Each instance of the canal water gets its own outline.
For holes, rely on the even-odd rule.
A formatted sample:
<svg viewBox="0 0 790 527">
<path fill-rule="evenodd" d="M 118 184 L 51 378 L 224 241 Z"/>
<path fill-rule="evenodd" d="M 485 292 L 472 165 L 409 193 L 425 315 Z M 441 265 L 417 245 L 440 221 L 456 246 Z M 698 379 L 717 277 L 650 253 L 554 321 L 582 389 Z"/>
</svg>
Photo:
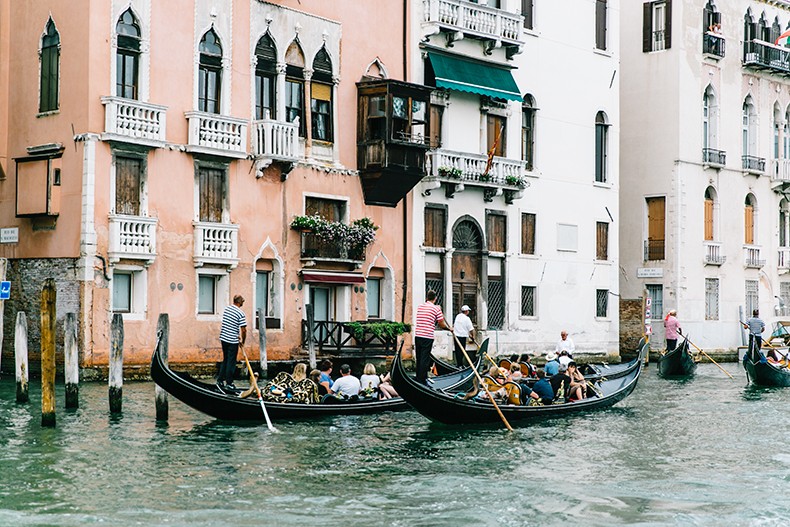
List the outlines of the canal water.
<svg viewBox="0 0 790 527">
<path fill-rule="evenodd" d="M 790 525 L 790 495 L 790 389 L 749 389 L 740 365 L 726 364 L 737 380 L 729 380 L 714 365 L 704 364 L 689 382 L 658 379 L 655 364 L 647 370 L 633 395 L 611 409 L 575 417 L 541 421 L 508 433 L 497 427 L 448 427 L 432 423 L 413 411 L 366 416 L 328 418 L 310 422 L 277 422 L 278 433 L 270 433 L 264 424 L 243 426 L 220 423 L 171 399 L 169 424 L 155 424 L 153 383 L 126 383 L 122 417 L 109 416 L 106 384 L 81 385 L 81 409 L 69 413 L 62 409 L 63 393 L 58 391 L 57 428 L 41 429 L 39 386 L 31 384 L 31 404 L 15 404 L 13 378 L 0 380 L 0 526 L 166 525 L 171 526 L 245 525 L 254 526 L 326 525 L 359 526 L 718 525 Z"/>
</svg>

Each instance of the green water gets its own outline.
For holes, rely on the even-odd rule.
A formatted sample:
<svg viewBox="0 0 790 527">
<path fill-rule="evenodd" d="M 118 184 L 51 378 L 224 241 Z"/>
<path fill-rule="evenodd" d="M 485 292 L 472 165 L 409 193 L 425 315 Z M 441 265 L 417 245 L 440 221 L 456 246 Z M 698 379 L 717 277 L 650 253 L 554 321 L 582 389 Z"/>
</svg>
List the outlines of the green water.
<svg viewBox="0 0 790 527">
<path fill-rule="evenodd" d="M 81 385 L 81 409 L 65 412 L 62 389 L 58 391 L 57 428 L 41 429 L 39 386 L 31 384 L 31 404 L 15 404 L 13 379 L 0 379 L 0 526 L 164 525 L 175 526 L 239 525 L 482 526 L 565 525 L 790 525 L 790 456 L 787 431 L 790 389 L 747 389 L 743 370 L 734 364 L 726 365 L 736 380 L 731 381 L 712 365 L 701 365 L 695 378 L 686 382 L 659 379 L 653 364 L 630 397 L 611 409 L 582 416 L 538 422 L 509 434 L 498 428 L 452 428 L 431 423 L 415 412 L 331 418 L 310 422 L 277 422 L 278 434 L 270 433 L 264 424 L 251 426 L 224 425 L 171 399 L 169 424 L 156 424 L 153 410 L 154 386 L 150 382 L 124 385 L 124 413 L 118 418 L 109 416 L 105 384 Z"/>
</svg>

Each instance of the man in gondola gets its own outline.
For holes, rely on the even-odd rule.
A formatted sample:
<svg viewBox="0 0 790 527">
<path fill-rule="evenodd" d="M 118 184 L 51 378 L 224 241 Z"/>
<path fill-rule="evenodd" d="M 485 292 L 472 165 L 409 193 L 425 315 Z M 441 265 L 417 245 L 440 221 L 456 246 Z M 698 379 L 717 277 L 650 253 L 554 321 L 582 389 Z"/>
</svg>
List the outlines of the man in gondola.
<svg viewBox="0 0 790 527">
<path fill-rule="evenodd" d="M 765 323 L 759 317 L 759 310 L 755 309 L 751 318 L 747 320 L 746 325 L 749 331 L 749 346 L 751 350 L 753 343 L 758 351 L 759 351 L 762 346 L 762 334 L 765 329 Z"/>
<path fill-rule="evenodd" d="M 668 313 L 665 319 L 664 324 L 666 332 L 665 335 L 667 352 L 673 351 L 677 345 L 678 335 L 683 334 L 678 320 L 676 317 L 677 313 L 676 309 L 671 309 Z"/>
<path fill-rule="evenodd" d="M 234 295 L 233 304 L 226 307 L 223 312 L 219 338 L 221 343 L 223 354 L 223 360 L 219 368 L 217 386 L 223 390 L 237 390 L 233 382 L 239 345 L 243 345 L 246 339 L 246 317 L 241 308 L 245 300 L 241 295 Z"/>
<path fill-rule="evenodd" d="M 452 331 L 452 329 L 444 318 L 441 307 L 436 304 L 436 292 L 430 289 L 426 295 L 426 302 L 419 305 L 416 311 L 415 340 L 416 366 L 416 380 L 423 384 L 427 384 L 427 378 L 431 363 L 431 355 L 434 339 L 434 331 L 437 324 L 445 330 Z"/>
</svg>

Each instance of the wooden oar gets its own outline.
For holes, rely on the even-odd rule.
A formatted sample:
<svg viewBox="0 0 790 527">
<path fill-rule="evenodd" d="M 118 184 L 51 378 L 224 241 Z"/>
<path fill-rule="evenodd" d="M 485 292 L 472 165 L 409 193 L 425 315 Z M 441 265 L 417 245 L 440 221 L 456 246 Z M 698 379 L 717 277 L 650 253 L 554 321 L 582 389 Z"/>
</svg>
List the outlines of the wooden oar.
<svg viewBox="0 0 790 527">
<path fill-rule="evenodd" d="M 698 351 L 706 357 L 731 379 L 734 380 L 734 377 L 726 370 L 713 359 L 713 358 L 692 342 L 684 335 L 680 335 L 691 345 Z"/>
<path fill-rule="evenodd" d="M 509 423 L 494 399 L 487 386 L 478 372 L 475 366 L 472 362 L 464 347 L 463 347 L 455 334 L 453 332 L 453 338 L 465 357 L 478 381 L 485 391 L 491 402 L 508 430 L 512 431 L 513 429 Z"/>
<path fill-rule="evenodd" d="M 277 431 L 272 424 L 265 406 L 263 401 L 261 392 L 259 388 L 249 361 L 245 350 L 243 344 L 239 343 L 239 347 L 242 351 L 244 358 L 250 377 L 250 384 L 254 388 L 256 393 L 266 421 L 268 427 L 270 431 Z"/>
</svg>

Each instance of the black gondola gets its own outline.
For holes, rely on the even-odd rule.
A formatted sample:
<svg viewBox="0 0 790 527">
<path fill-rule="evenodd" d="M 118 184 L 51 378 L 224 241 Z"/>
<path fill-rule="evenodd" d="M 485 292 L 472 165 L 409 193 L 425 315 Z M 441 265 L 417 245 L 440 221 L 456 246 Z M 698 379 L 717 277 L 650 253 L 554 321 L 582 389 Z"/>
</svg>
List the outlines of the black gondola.
<svg viewBox="0 0 790 527">
<path fill-rule="evenodd" d="M 392 378 L 393 385 L 400 395 L 419 412 L 430 419 L 447 424 L 477 424 L 499 422 L 500 418 L 492 404 L 474 399 L 465 400 L 457 396 L 457 390 L 449 389 L 439 389 L 421 384 L 405 370 L 399 354 L 393 363 Z M 608 407 L 627 397 L 635 388 L 641 371 L 648 345 L 643 339 L 640 343 L 637 358 L 629 362 L 614 378 L 602 377 L 595 384 L 590 397 L 579 401 L 541 406 L 499 405 L 500 409 L 511 423 L 542 417 L 563 415 Z M 487 348 L 488 340 L 481 345 L 481 349 Z"/>
<path fill-rule="evenodd" d="M 677 346 L 674 350 L 665 352 L 660 355 L 658 361 L 658 373 L 663 377 L 679 377 L 690 376 L 694 374 L 697 368 L 697 363 L 689 351 L 689 342 L 685 337 L 682 343 Z"/>
<path fill-rule="evenodd" d="M 441 376 L 461 370 L 462 368 L 454 365 L 439 358 L 432 354 L 431 355 L 431 360 L 435 367 L 436 375 Z"/>
<path fill-rule="evenodd" d="M 195 380 L 189 373 L 172 371 L 164 362 L 157 346 L 152 355 L 151 368 L 151 376 L 156 383 L 169 394 L 192 408 L 218 419 L 233 421 L 262 421 L 264 417 L 260 404 L 256 397 L 243 398 L 221 392 L 216 385 Z M 408 404 L 400 397 L 384 400 L 361 400 L 357 402 L 334 402 L 330 404 L 306 404 L 271 402 L 264 403 L 271 419 L 313 418 L 329 415 L 367 414 L 408 409 Z M 432 379 L 432 384 L 442 388 L 447 388 L 458 385 L 465 385 L 472 372 L 468 368 L 457 372 Z"/>
<path fill-rule="evenodd" d="M 790 370 L 785 366 L 775 363 L 769 362 L 765 356 L 753 345 L 746 353 L 743 362 L 748 378 L 752 383 L 758 386 L 773 387 L 786 387 L 790 386 Z"/>
</svg>

